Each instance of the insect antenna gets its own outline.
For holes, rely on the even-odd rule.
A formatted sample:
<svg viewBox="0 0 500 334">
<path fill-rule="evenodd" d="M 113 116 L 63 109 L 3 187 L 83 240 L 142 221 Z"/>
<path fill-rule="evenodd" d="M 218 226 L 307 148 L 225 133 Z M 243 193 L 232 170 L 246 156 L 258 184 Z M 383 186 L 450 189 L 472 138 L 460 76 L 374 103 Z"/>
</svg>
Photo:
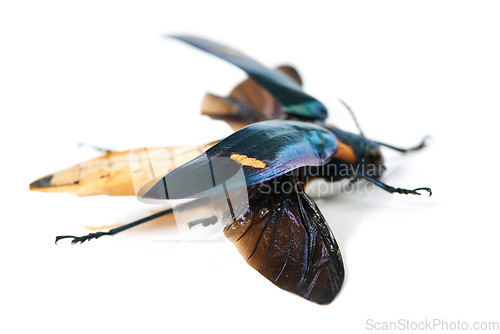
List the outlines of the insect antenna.
<svg viewBox="0 0 500 334">
<path fill-rule="evenodd" d="M 366 137 L 363 132 L 355 115 L 353 111 L 350 107 L 346 102 L 339 98 L 339 102 L 348 110 L 352 117 L 354 121 L 357 128 L 358 128 L 359 132 L 362 137 Z"/>
<path fill-rule="evenodd" d="M 398 151 L 402 153 L 406 153 L 420 150 L 426 146 L 428 141 L 430 138 L 430 136 L 425 136 L 419 144 L 413 147 L 407 148 L 402 148 L 381 142 L 375 142 L 378 144 L 385 147 Z M 339 102 L 348 110 L 352 117 L 362 137 L 366 137 L 361 129 L 361 128 L 357 119 L 353 111 L 350 107 L 346 102 L 339 98 Z"/>
</svg>

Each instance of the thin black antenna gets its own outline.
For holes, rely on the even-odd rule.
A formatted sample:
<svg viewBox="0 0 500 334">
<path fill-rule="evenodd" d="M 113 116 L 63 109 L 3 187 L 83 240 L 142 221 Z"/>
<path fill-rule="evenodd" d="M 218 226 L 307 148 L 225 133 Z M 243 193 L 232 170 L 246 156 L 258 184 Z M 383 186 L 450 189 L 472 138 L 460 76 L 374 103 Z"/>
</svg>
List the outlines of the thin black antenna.
<svg viewBox="0 0 500 334">
<path fill-rule="evenodd" d="M 364 137 L 366 137 L 361 129 L 361 128 L 355 115 L 353 111 L 347 103 L 343 101 L 343 100 L 339 98 L 339 102 L 348 110 L 352 117 L 355 123 L 355 124 L 359 131 L 361 136 Z"/>
</svg>

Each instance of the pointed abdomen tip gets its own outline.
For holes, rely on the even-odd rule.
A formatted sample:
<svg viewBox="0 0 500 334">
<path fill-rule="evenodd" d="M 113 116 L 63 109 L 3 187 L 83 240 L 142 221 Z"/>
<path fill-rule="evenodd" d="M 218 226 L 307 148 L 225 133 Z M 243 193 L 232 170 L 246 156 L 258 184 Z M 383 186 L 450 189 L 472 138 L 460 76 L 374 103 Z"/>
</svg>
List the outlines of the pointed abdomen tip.
<svg viewBox="0 0 500 334">
<path fill-rule="evenodd" d="M 31 190 L 37 190 L 41 188 L 46 188 L 51 186 L 51 181 L 53 177 L 53 175 L 49 175 L 32 182 L 29 186 Z"/>
</svg>

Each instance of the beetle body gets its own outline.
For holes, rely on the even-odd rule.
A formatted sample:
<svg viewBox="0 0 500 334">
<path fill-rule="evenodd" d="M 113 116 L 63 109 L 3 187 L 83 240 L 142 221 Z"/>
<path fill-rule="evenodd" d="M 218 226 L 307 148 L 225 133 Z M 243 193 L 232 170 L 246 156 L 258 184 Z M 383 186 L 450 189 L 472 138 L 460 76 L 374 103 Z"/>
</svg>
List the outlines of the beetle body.
<svg viewBox="0 0 500 334">
<path fill-rule="evenodd" d="M 331 182 L 347 179 L 355 180 L 364 179 L 391 193 L 420 195 L 419 190 L 431 192 L 429 188 L 403 189 L 389 186 L 379 180 L 385 168 L 380 146 L 384 146 L 402 152 L 412 151 L 422 148 L 425 142 L 413 148 L 402 149 L 366 138 L 363 133 L 353 134 L 327 123 L 327 108 L 319 101 L 303 91 L 297 71 L 288 66 L 272 70 L 238 51 L 220 44 L 193 36 L 171 36 L 177 39 L 225 60 L 245 71 L 250 77 L 234 89 L 227 98 L 207 93 L 202 105 L 202 113 L 229 123 L 236 131 L 228 137 L 209 145 L 179 149 L 165 148 L 107 153 L 101 157 L 39 179 L 30 185 L 32 190 L 70 192 L 80 195 L 130 195 L 138 193 L 138 198 L 158 200 L 191 199 L 186 207 L 195 208 L 209 204 L 213 206 L 213 214 L 188 223 L 189 229 L 212 224 L 216 221 L 223 221 L 225 234 L 251 266 L 277 286 L 320 304 L 329 304 L 340 291 L 344 278 L 344 268 L 340 248 L 315 202 L 305 192 L 305 184 L 312 179 L 319 177 Z M 113 235 L 161 216 L 175 213 L 175 208 L 170 208 L 153 215 L 107 231 L 94 232 L 82 237 L 60 236 L 56 240 L 71 238 L 73 243 L 96 239 L 106 235 Z M 272 188 L 273 183 L 280 186 Z"/>
</svg>

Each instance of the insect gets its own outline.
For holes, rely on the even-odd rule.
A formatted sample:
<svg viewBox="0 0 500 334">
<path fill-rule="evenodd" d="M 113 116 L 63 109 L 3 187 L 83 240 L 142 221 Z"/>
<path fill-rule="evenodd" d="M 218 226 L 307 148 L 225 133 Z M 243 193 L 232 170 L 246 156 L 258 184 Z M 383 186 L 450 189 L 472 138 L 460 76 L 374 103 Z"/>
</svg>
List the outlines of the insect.
<svg viewBox="0 0 500 334">
<path fill-rule="evenodd" d="M 189 222 L 189 229 L 198 226 L 209 226 L 220 220 L 224 227 L 224 233 L 250 265 L 277 286 L 319 304 L 329 304 L 340 291 L 344 278 L 344 266 L 339 246 L 315 202 L 305 192 L 305 185 L 317 177 L 333 183 L 347 178 L 353 182 L 363 179 L 391 193 L 420 195 L 420 191 L 431 193 L 431 189 L 426 187 L 411 189 L 396 188 L 381 182 L 380 178 L 385 169 L 381 146 L 404 153 L 421 149 L 425 146 L 425 139 L 417 146 L 406 149 L 368 139 L 358 126 L 359 134 L 347 132 L 325 122 L 327 115 L 326 106 L 302 90 L 300 77 L 294 68 L 285 65 L 274 71 L 236 50 L 208 40 L 190 36 L 177 35 L 172 37 L 225 60 L 246 72 L 250 77 L 235 88 L 227 98 L 207 93 L 202 105 L 202 113 L 216 119 L 225 120 L 237 131 L 222 140 L 201 146 L 142 149 L 122 152 L 107 152 L 102 156 L 37 180 L 30 185 L 30 189 L 48 192 L 69 192 L 82 196 L 101 194 L 112 195 L 136 195 L 143 200 L 162 200 L 191 199 L 190 204 L 178 206 L 186 211 L 206 205 L 213 205 L 215 213 L 211 216 Z M 56 241 L 69 237 L 75 243 L 116 234 L 159 217 L 175 213 L 175 208 L 170 208 L 134 222 L 106 231 L 95 232 L 84 236 L 57 236 Z"/>
</svg>

